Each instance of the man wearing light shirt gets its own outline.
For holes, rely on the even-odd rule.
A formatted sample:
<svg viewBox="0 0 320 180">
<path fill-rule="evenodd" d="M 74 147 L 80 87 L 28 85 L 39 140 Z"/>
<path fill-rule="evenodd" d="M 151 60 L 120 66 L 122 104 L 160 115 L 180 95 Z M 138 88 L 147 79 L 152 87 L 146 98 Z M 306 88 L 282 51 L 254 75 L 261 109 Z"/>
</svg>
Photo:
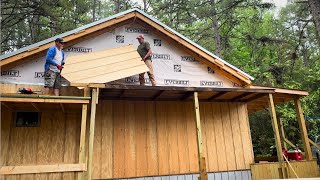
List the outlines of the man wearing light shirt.
<svg viewBox="0 0 320 180">
<path fill-rule="evenodd" d="M 55 46 L 50 47 L 47 52 L 46 58 L 46 62 L 44 67 L 45 69 L 44 76 L 45 81 L 44 82 L 44 94 L 49 94 L 50 89 L 54 89 L 54 95 L 59 96 L 60 92 L 61 85 L 60 78 L 60 73 L 63 67 L 65 58 L 63 48 L 65 42 L 64 42 L 62 38 L 57 38 L 55 41 Z"/>
</svg>

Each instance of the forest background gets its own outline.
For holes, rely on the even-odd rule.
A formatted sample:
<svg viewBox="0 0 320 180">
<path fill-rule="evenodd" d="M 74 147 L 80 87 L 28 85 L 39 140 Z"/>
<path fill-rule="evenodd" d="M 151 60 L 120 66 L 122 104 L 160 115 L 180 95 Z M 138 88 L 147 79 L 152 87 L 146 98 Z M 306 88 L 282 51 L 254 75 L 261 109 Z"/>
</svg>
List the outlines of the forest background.
<svg viewBox="0 0 320 180">
<path fill-rule="evenodd" d="M 320 133 L 320 0 L 288 0 L 286 7 L 276 8 L 273 1 L 249 0 L 140 0 L 140 2 L 127 0 L 1 0 L 1 54 L 8 53 L 51 37 L 134 7 L 141 9 L 192 40 L 255 78 L 253 83 L 257 85 L 307 90 L 310 94 L 302 100 L 303 107 L 310 139 L 314 140 Z M 269 112 L 265 110 L 250 116 L 250 124 L 255 156 L 271 155 L 274 144 L 274 139 Z M 302 145 L 301 139 L 293 103 L 288 103 L 277 107 L 277 115 L 283 122 L 287 139 L 301 147 Z"/>
</svg>

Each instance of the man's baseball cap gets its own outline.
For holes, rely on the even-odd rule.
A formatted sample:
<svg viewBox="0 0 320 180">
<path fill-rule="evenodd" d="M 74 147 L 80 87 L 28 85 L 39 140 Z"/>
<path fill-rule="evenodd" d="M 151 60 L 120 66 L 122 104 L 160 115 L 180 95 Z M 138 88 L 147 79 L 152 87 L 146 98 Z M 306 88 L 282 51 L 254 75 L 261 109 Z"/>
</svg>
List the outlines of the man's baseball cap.
<svg viewBox="0 0 320 180">
<path fill-rule="evenodd" d="M 62 43 L 62 44 L 66 42 L 61 38 L 58 38 L 54 41 L 57 42 Z"/>
<path fill-rule="evenodd" d="M 139 34 L 137 38 L 135 39 L 144 39 L 144 35 L 143 34 Z"/>
</svg>

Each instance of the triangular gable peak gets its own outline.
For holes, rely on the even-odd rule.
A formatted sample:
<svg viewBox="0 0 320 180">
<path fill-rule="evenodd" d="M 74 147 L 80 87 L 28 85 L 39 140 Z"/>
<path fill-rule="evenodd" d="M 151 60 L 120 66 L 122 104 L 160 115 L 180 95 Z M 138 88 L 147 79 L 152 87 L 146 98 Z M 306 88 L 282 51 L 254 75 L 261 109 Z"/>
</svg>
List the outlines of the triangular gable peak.
<svg viewBox="0 0 320 180">
<path fill-rule="evenodd" d="M 179 85 L 196 86 L 206 86 L 221 87 L 221 81 L 224 87 L 231 87 L 235 85 L 246 86 L 250 85 L 253 78 L 240 70 L 211 53 L 152 17 L 137 9 L 132 9 L 98 21 L 76 29 L 51 38 L 2 56 L 1 57 L 0 65 L 3 70 L 2 75 L 6 82 L 15 81 L 25 82 L 22 77 L 20 81 L 18 76 L 24 75 L 24 69 L 39 69 L 34 73 L 34 78 L 38 78 L 39 84 L 42 83 L 42 75 L 44 59 L 45 54 L 48 48 L 53 45 L 54 38 L 63 37 L 67 43 L 65 48 L 68 52 L 65 54 L 82 53 L 133 44 L 137 47 L 136 35 L 140 33 L 145 34 L 147 40 L 151 44 L 154 53 L 153 58 L 156 71 L 161 69 L 161 72 L 156 72 L 156 76 L 164 78 L 166 73 L 170 74 L 169 78 L 161 80 L 160 85 L 178 85 L 175 83 L 183 83 Z M 183 77 L 189 76 L 199 79 L 199 83 L 188 83 Z M 136 78 L 131 78 L 124 80 L 125 83 L 136 82 Z M 202 71 L 194 67 L 202 68 Z M 158 62 L 167 62 L 162 64 Z M 160 59 L 164 61 L 156 61 Z M 169 69 L 173 71 L 169 73 Z M 167 72 L 162 70 L 168 70 Z"/>
</svg>

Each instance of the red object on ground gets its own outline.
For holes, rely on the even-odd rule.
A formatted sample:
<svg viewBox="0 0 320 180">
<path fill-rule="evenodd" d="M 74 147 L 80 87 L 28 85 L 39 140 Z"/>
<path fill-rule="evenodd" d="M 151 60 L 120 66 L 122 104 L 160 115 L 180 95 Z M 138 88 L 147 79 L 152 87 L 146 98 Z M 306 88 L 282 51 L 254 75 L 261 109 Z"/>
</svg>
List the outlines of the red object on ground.
<svg viewBox="0 0 320 180">
<path fill-rule="evenodd" d="M 293 150 L 295 151 L 289 151 L 287 152 L 288 156 L 288 159 L 293 160 L 297 160 L 298 161 L 303 159 L 302 156 L 302 155 L 301 151 L 297 150 Z"/>
</svg>

